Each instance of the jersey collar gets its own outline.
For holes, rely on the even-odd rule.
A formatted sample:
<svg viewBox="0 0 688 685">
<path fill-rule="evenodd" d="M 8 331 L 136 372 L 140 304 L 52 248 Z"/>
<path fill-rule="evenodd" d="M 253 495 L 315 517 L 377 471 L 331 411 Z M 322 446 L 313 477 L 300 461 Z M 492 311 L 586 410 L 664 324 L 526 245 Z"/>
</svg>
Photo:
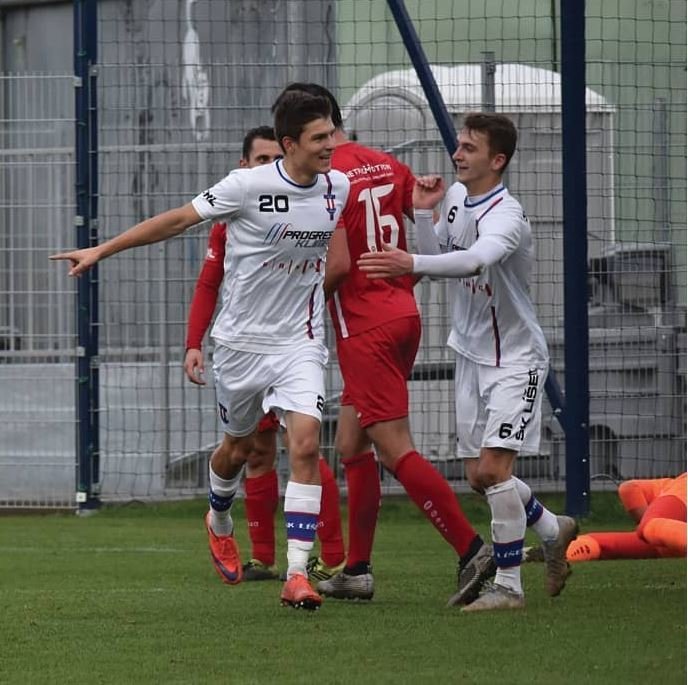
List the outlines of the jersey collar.
<svg viewBox="0 0 688 685">
<path fill-rule="evenodd" d="M 464 206 L 468 208 L 472 208 L 480 205 L 488 201 L 495 196 L 506 189 L 501 182 L 498 186 L 486 194 L 481 196 L 477 196 L 470 201 L 468 195 L 464 199 Z"/>
<path fill-rule="evenodd" d="M 277 159 L 275 162 L 278 173 L 285 182 L 295 187 L 300 188 L 312 188 L 317 184 L 318 180 L 317 174 L 314 180 L 311 184 L 304 185 L 295 182 L 288 176 L 287 172 L 283 168 L 282 159 Z"/>
</svg>

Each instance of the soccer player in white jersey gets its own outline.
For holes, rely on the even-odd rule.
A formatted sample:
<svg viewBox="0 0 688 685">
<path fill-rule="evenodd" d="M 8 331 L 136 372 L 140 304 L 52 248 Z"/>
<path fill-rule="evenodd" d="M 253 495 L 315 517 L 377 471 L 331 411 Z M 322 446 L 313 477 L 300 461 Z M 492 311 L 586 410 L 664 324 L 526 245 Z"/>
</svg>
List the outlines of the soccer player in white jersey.
<svg viewBox="0 0 688 685">
<path fill-rule="evenodd" d="M 459 182 L 451 186 L 442 205 L 439 222 L 433 227 L 432 210 L 445 194 L 440 177 L 421 178 L 413 192 L 420 255 L 410 255 L 397 249 L 362 255 L 359 264 L 373 278 L 398 276 L 405 273 L 454 278 L 452 324 L 448 344 L 456 353 L 455 384 L 458 457 L 465 459 L 466 474 L 473 489 L 485 494 L 493 517 L 491 526 L 497 570 L 495 578 L 476 600 L 464 607 L 463 611 L 524 608 L 525 604 L 520 575 L 524 534 L 529 524 L 543 540 L 547 564 L 546 589 L 551 596 L 559 595 L 570 572 L 565 555 L 568 544 L 577 534 L 577 523 L 569 517 L 553 515 L 535 498 L 529 486 L 513 475 L 514 460 L 520 451 L 530 455 L 539 449 L 541 402 L 549 362 L 547 346 L 529 292 L 533 252 L 531 228 L 521 206 L 502 184 L 502 175 L 516 148 L 517 132 L 509 118 L 495 113 L 477 113 L 466 116 L 454 157 Z"/>
<path fill-rule="evenodd" d="M 245 467 L 244 492 L 244 507 L 251 547 L 251 558 L 241 567 L 241 573 L 227 574 L 225 564 L 214 562 L 221 554 L 212 550 L 219 545 L 218 538 L 212 529 L 208 530 L 211 558 L 223 582 L 230 584 L 246 581 L 279 579 L 280 575 L 275 566 L 275 515 L 279 502 L 278 480 L 275 465 L 280 422 L 273 412 L 268 412 L 260 421 L 253 437 L 253 446 Z M 207 253 L 195 287 L 189 312 L 184 370 L 191 382 L 204 385 L 202 341 L 211 323 L 224 277 L 228 224 L 219 220 L 210 229 Z M 321 456 L 319 465 L 322 493 L 317 535 L 320 541 L 320 556 L 311 557 L 308 563 L 309 579 L 314 580 L 327 579 L 343 568 L 345 554 L 341 523 L 339 489 L 328 463 Z M 272 127 L 261 126 L 249 130 L 244 138 L 239 166 L 248 168 L 271 163 L 283 156 Z M 210 457 L 210 470 L 221 478 L 232 477 L 232 470 L 225 472 L 224 448 L 220 447 Z"/>
<path fill-rule="evenodd" d="M 185 205 L 153 217 L 98 246 L 52 256 L 71 261 L 70 275 L 79 276 L 100 260 L 120 251 L 170 238 L 205 219 L 226 216 L 232 223 L 227 240 L 223 304 L 212 331 L 216 344 L 213 365 L 219 413 L 226 434 L 219 448 L 223 478 L 212 468 L 210 474 L 211 507 L 205 523 L 216 539 L 211 548 L 217 570 L 231 580 L 242 572 L 233 534 L 230 510 L 252 442 L 252 436 L 264 411 L 273 410 L 282 416 L 289 434 L 290 477 L 285 494 L 288 572 L 281 594 L 282 604 L 314 610 L 322 600 L 308 583 L 306 566 L 315 535 L 321 496 L 319 469 L 319 431 L 324 399 L 324 368 L 328 357 L 324 343 L 323 296 L 324 261 L 328 243 L 348 196 L 349 180 L 341 172 L 330 170 L 335 134 L 328 100 L 300 92 L 285 94 L 275 112 L 275 132 L 285 159 L 251 169 L 238 169 Z"/>
</svg>

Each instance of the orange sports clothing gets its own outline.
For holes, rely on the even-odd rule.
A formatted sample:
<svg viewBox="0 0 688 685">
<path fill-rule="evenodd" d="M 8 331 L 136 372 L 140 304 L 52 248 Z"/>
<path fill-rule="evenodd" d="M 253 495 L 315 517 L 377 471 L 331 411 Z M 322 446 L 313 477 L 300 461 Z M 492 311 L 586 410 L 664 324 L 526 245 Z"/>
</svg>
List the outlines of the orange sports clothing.
<svg viewBox="0 0 688 685">
<path fill-rule="evenodd" d="M 687 474 L 683 473 L 675 478 L 663 488 L 660 494 L 663 495 L 669 495 L 677 497 L 679 499 L 686 505 L 686 500 Z"/>
<path fill-rule="evenodd" d="M 573 563 L 596 560 L 635 559 L 646 559 L 670 556 L 681 556 L 672 553 L 668 550 L 652 545 L 640 538 L 635 531 L 625 532 L 593 533 L 580 535 L 570 543 L 567 549 L 567 561 Z"/>
<path fill-rule="evenodd" d="M 337 349 L 344 386 L 341 399 L 341 405 L 352 405 L 356 410 L 361 427 L 365 428 L 378 422 L 395 420 L 407 416 L 409 403 L 407 381 L 413 366 L 421 335 L 421 320 L 417 315 L 392 321 L 383 326 L 362 333 L 356 336 L 338 341 Z"/>
<path fill-rule="evenodd" d="M 648 543 L 666 548 L 678 554 L 686 555 L 686 521 L 687 517 L 686 498 L 686 473 L 682 475 L 664 485 L 658 496 L 650 502 L 637 528 L 638 535 Z"/>
<path fill-rule="evenodd" d="M 653 518 L 647 522 L 643 529 L 643 537 L 646 542 L 654 546 L 667 550 L 671 556 L 686 556 L 686 541 L 687 529 L 686 522 L 672 519 L 658 518 Z"/>
<path fill-rule="evenodd" d="M 629 532 L 593 533 L 582 535 L 570 544 L 567 550 L 567 561 L 576 562 L 597 559 L 640 559 L 662 557 L 681 557 L 686 555 L 686 472 L 674 478 L 632 480 L 622 483 L 619 489 L 619 495 L 626 510 L 646 509 L 635 531 Z"/>
<path fill-rule="evenodd" d="M 637 479 L 626 481 L 619 486 L 618 493 L 624 508 L 628 511 L 646 507 L 661 494 L 674 494 L 686 502 L 686 472 L 675 478 L 645 479 Z"/>
</svg>

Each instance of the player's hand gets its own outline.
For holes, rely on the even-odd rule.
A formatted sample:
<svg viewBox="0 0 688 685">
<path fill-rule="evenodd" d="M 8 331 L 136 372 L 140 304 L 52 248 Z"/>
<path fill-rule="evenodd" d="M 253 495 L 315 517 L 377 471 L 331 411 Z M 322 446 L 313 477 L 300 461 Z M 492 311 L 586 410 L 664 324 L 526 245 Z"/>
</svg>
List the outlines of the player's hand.
<svg viewBox="0 0 688 685">
<path fill-rule="evenodd" d="M 443 179 L 439 176 L 433 175 L 431 176 L 424 176 L 416 178 L 416 183 L 413 190 L 413 206 L 417 209 L 432 209 L 443 199 L 445 192 L 445 185 Z"/>
<path fill-rule="evenodd" d="M 69 276 L 80 276 L 98 262 L 100 258 L 100 252 L 99 247 L 95 247 L 82 249 L 69 252 L 52 255 L 48 256 L 50 260 L 70 260 L 71 267 L 68 273 Z"/>
<path fill-rule="evenodd" d="M 383 252 L 370 252 L 362 254 L 357 262 L 359 269 L 366 274 L 368 279 L 390 278 L 412 273 L 413 267 L 413 256 L 406 252 L 385 243 L 382 244 Z"/>
<path fill-rule="evenodd" d="M 204 369 L 203 356 L 201 350 L 191 348 L 187 350 L 184 361 L 184 370 L 189 380 L 193 383 L 199 385 L 205 385 L 206 383 L 203 377 Z"/>
</svg>

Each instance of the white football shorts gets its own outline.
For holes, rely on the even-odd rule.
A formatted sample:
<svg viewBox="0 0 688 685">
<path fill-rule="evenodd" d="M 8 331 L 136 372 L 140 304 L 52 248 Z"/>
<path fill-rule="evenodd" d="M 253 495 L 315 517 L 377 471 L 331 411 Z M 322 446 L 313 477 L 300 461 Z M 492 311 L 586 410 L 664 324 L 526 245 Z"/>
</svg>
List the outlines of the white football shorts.
<svg viewBox="0 0 688 685">
<path fill-rule="evenodd" d="M 498 368 L 477 363 L 457 353 L 455 373 L 455 402 L 458 458 L 478 458 L 481 447 L 493 447 L 506 449 L 525 454 L 538 454 L 541 429 L 541 406 L 548 366 Z"/>
<path fill-rule="evenodd" d="M 251 434 L 264 414 L 272 408 L 281 419 L 285 412 L 292 411 L 312 416 L 321 422 L 324 403 L 324 370 L 328 357 L 327 349 L 319 343 L 313 343 L 279 354 L 265 354 L 232 349 L 216 343 L 213 359 L 213 370 L 219 415 L 225 432 L 235 437 L 241 437 Z"/>
</svg>

